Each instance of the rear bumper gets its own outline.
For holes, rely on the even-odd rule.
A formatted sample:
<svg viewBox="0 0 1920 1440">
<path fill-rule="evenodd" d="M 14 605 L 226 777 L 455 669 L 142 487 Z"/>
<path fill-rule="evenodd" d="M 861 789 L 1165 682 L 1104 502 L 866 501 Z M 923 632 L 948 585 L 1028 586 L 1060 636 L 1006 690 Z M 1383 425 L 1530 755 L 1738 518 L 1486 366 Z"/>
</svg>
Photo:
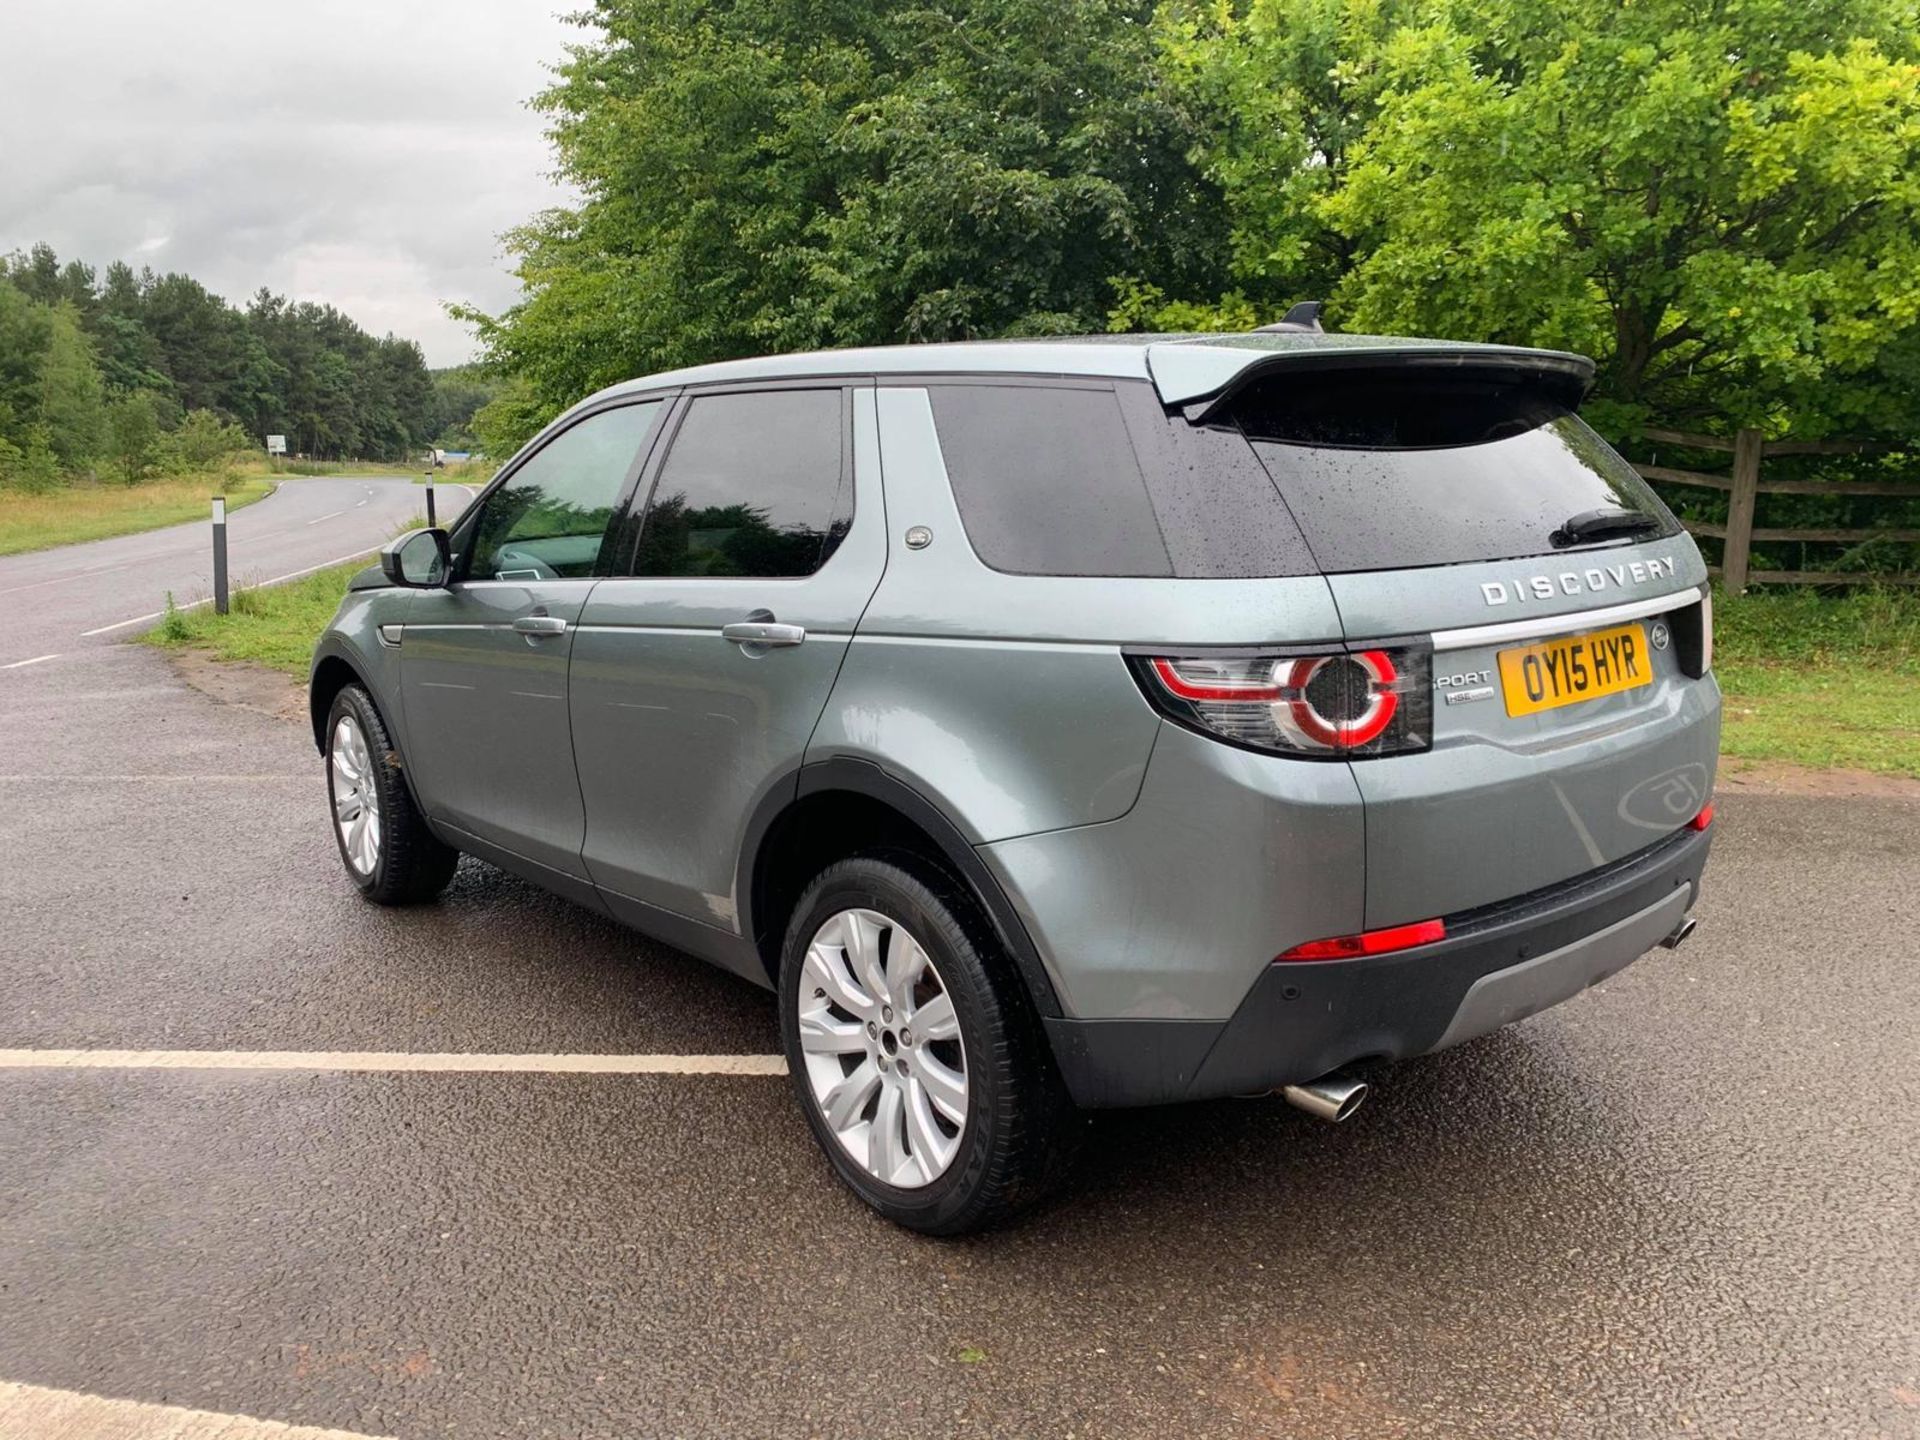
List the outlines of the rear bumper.
<svg viewBox="0 0 1920 1440">
<path fill-rule="evenodd" d="M 1670 933 L 1694 906 L 1712 834 L 1682 830 L 1619 863 L 1551 888 L 1448 918 L 1448 939 L 1419 949 L 1368 959 L 1270 965 L 1228 1021 L 1047 1019 L 1045 1023 L 1067 1087 L 1082 1107 L 1124 1107 L 1252 1093 L 1312 1079 L 1357 1060 L 1401 1058 L 1443 1049 L 1556 1004 L 1624 968 Z"/>
</svg>

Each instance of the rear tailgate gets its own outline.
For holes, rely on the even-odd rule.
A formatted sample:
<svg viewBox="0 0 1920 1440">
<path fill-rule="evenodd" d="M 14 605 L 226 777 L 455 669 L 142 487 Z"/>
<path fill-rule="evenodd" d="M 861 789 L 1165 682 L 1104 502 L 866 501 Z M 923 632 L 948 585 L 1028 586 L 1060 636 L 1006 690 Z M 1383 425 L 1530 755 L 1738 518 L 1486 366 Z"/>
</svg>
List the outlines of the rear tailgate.
<svg viewBox="0 0 1920 1440">
<path fill-rule="evenodd" d="M 1543 560 L 1329 577 L 1349 636 L 1434 634 L 1433 744 L 1430 752 L 1355 762 L 1351 767 L 1367 808 L 1367 927 L 1387 926 L 1461 911 L 1559 883 L 1632 854 L 1686 824 L 1711 794 L 1718 748 L 1720 701 L 1713 677 L 1694 678 L 1683 669 L 1700 616 L 1705 569 L 1690 541 L 1680 537 L 1563 564 Z M 1541 709 L 1533 705 L 1558 698 L 1545 664 L 1585 669 L 1590 689 L 1608 681 L 1628 688 Z M 1558 637 L 1604 635 L 1614 644 L 1570 650 L 1552 644 Z M 1550 599 L 1533 599 L 1540 576 L 1554 591 Z M 1523 662 L 1502 667 L 1503 652 Z"/>
<path fill-rule="evenodd" d="M 1557 364 L 1535 368 L 1455 353 L 1415 352 L 1330 366 L 1269 362 L 1216 402 L 1203 423 L 1231 423 L 1246 436 L 1289 508 L 1330 587 L 1347 642 L 1434 643 L 1432 748 L 1351 761 L 1365 806 L 1369 929 L 1457 913 L 1554 885 L 1627 857 L 1687 823 L 1710 794 L 1718 743 L 1719 695 L 1698 648 L 1706 570 L 1692 541 L 1642 479 L 1572 412 L 1576 378 Z"/>
</svg>

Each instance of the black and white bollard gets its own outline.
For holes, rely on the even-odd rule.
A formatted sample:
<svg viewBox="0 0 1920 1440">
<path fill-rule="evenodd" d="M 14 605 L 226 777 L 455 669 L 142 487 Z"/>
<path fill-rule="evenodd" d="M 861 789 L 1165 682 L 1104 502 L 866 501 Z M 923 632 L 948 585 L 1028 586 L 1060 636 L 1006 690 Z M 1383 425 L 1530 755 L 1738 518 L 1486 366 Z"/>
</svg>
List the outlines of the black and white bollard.
<svg viewBox="0 0 1920 1440">
<path fill-rule="evenodd" d="M 228 581 L 226 519 L 226 501 L 223 495 L 212 496 L 213 583 L 215 612 L 222 615 L 228 614 Z"/>
<path fill-rule="evenodd" d="M 425 475 L 426 494 L 425 499 L 425 509 L 427 528 L 433 528 L 437 526 L 435 504 L 435 476 L 433 463 L 430 459 Z"/>
</svg>

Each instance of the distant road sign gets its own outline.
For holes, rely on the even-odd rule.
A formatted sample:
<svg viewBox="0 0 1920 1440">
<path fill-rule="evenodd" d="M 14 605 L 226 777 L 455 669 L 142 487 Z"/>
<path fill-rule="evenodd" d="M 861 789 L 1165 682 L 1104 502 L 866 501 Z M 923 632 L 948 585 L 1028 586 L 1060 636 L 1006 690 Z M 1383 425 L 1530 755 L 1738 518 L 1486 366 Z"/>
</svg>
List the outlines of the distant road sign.
<svg viewBox="0 0 1920 1440">
<path fill-rule="evenodd" d="M 266 440 L 268 454 L 282 455 L 287 452 L 286 435 L 267 435 Z"/>
</svg>

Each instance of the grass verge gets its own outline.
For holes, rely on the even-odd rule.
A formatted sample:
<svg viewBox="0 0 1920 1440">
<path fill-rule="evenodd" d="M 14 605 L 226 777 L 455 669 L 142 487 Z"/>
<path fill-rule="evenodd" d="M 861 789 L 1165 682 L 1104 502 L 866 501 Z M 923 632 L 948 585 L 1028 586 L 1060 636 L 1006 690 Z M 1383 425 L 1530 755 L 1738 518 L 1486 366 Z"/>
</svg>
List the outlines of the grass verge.
<svg viewBox="0 0 1920 1440">
<path fill-rule="evenodd" d="M 190 609 L 171 608 L 159 625 L 140 638 L 142 642 L 166 649 L 199 648 L 224 661 L 244 661 L 267 666 L 302 680 L 307 675 L 315 642 L 337 609 L 350 579 L 374 561 L 371 556 L 272 587 L 246 587 L 231 592 L 229 613 L 221 617 L 209 605 Z"/>
<path fill-rule="evenodd" d="M 145 531 L 210 517 L 210 495 L 225 489 L 229 511 L 264 497 L 275 483 L 266 476 L 250 475 L 234 478 L 215 474 L 169 478 L 130 486 L 98 483 L 77 484 L 46 492 L 0 491 L 0 555 L 7 555 Z"/>
<path fill-rule="evenodd" d="M 1722 750 L 1728 760 L 1775 760 L 1813 767 L 1844 767 L 1920 778 L 1920 596 L 1865 589 L 1838 599 L 1803 590 L 1783 590 L 1736 597 L 1716 596 L 1716 671 L 1726 698 Z"/>
</svg>

